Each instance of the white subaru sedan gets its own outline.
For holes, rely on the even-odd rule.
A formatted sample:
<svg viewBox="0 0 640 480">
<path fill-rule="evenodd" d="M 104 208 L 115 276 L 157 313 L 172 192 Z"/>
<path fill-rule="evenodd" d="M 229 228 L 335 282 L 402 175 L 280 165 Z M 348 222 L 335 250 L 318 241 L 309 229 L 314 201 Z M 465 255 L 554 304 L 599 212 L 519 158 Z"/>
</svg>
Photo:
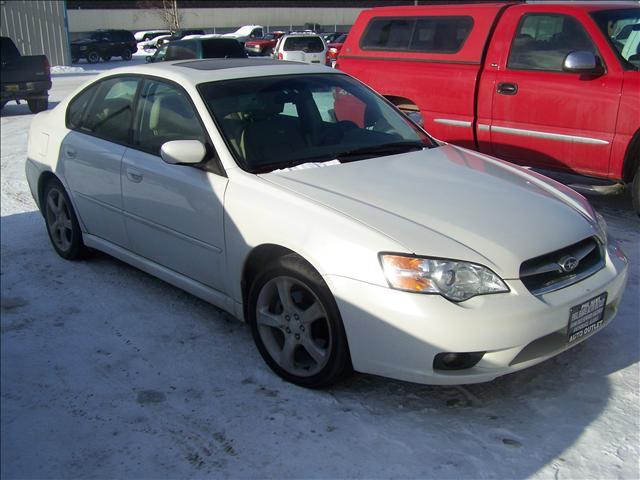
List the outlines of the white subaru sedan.
<svg viewBox="0 0 640 480">
<path fill-rule="evenodd" d="M 114 69 L 89 82 L 52 110 L 36 116 L 30 128 L 26 174 L 33 195 L 41 211 L 54 249 L 65 259 L 79 260 L 89 248 L 101 250 L 211 303 L 248 322 L 258 349 L 270 369 L 287 380 L 306 387 L 328 386 L 353 370 L 421 383 L 454 384 L 481 382 L 539 363 L 583 341 L 609 323 L 616 314 L 627 277 L 627 257 L 607 236 L 605 223 L 582 196 L 546 178 L 500 160 L 434 140 L 387 101 L 351 77 L 330 68 L 270 60 L 218 59 L 171 62 Z"/>
</svg>

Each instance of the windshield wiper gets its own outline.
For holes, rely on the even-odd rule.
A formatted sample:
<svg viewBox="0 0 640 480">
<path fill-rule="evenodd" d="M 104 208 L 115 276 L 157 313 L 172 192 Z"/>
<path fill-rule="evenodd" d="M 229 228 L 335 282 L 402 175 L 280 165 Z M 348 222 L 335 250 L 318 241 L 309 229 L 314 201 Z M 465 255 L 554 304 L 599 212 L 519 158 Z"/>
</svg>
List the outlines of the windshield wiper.
<svg viewBox="0 0 640 480">
<path fill-rule="evenodd" d="M 368 158 L 377 157 L 420 150 L 429 147 L 422 142 L 405 142 L 396 142 L 359 148 L 339 153 L 335 157 L 343 163 Z"/>
</svg>

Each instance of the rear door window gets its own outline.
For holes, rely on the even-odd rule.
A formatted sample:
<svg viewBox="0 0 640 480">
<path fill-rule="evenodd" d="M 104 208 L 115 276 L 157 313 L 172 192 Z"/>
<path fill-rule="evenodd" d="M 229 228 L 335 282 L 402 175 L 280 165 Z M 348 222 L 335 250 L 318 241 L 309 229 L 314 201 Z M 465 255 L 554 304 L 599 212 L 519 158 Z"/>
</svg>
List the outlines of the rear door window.
<svg viewBox="0 0 640 480">
<path fill-rule="evenodd" d="M 521 19 L 511 46 L 507 65 L 509 69 L 524 70 L 536 70 L 562 72 L 564 60 L 569 53 L 575 51 L 589 51 L 597 55 L 597 51 L 592 41 L 580 23 L 570 16 L 559 14 L 527 14 Z"/>
<path fill-rule="evenodd" d="M 81 128 L 82 122 L 87 111 L 87 108 L 97 88 L 95 85 L 85 90 L 73 99 L 69 104 L 66 117 L 67 123 L 67 128 L 72 129 L 77 129 Z"/>
<path fill-rule="evenodd" d="M 284 51 L 303 51 L 307 53 L 318 53 L 323 51 L 325 45 L 323 41 L 320 37 L 312 36 L 306 37 L 290 37 L 286 39 L 283 48 Z"/>
<path fill-rule="evenodd" d="M 97 86 L 97 90 L 85 119 L 84 119 L 79 129 L 113 142 L 124 144 L 128 143 L 131 124 L 134 98 L 139 83 L 139 79 L 128 77 L 118 77 L 103 81 Z"/>
</svg>

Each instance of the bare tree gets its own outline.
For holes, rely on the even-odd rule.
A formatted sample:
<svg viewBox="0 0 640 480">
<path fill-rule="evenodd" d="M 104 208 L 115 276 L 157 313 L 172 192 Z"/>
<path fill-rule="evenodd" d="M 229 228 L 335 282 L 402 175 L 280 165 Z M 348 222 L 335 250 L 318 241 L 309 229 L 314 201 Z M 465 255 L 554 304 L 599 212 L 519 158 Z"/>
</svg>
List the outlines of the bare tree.
<svg viewBox="0 0 640 480">
<path fill-rule="evenodd" d="M 156 12 L 156 14 L 160 17 L 167 28 L 174 32 L 180 30 L 183 17 L 182 13 L 178 7 L 177 0 L 145 0 L 137 2 L 141 8 L 150 9 Z"/>
</svg>

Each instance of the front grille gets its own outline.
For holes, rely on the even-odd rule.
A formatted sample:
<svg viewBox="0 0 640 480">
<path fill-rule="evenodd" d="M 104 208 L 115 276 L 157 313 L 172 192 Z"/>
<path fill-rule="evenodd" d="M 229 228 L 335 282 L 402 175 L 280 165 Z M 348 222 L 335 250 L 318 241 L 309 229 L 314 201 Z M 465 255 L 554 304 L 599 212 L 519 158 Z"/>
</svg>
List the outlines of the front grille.
<svg viewBox="0 0 640 480">
<path fill-rule="evenodd" d="M 520 278 L 529 291 L 535 295 L 540 295 L 563 288 L 578 282 L 604 268 L 605 259 L 602 245 L 595 237 L 591 237 L 567 247 L 533 258 L 522 263 L 520 270 Z M 578 262 L 574 269 L 570 269 L 574 260 Z"/>
</svg>

